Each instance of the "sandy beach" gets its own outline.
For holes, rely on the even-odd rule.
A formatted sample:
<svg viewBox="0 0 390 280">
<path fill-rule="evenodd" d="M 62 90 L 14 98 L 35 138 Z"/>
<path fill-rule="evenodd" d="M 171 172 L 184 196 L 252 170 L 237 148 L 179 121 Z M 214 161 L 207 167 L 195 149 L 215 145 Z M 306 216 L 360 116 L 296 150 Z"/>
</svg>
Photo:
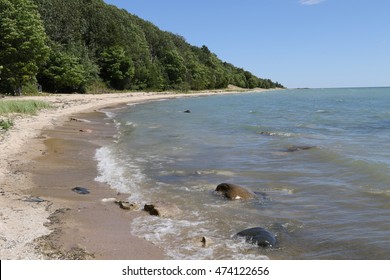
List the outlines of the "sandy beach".
<svg viewBox="0 0 390 280">
<path fill-rule="evenodd" d="M 129 212 L 123 210 L 113 203 L 102 203 L 103 198 L 127 199 L 128 194 L 120 194 L 106 186 L 93 180 L 97 173 L 93 157 L 96 149 L 106 141 L 112 140 L 114 126 L 101 127 L 104 114 L 95 110 L 127 103 L 138 103 L 161 99 L 232 93 L 233 92 L 205 92 L 190 94 L 164 93 L 123 93 L 92 95 L 73 94 L 69 95 L 52 95 L 21 98 L 48 101 L 54 108 L 41 111 L 37 116 L 16 116 L 14 127 L 1 135 L 0 142 L 0 259 L 165 259 L 164 250 L 144 240 L 129 234 L 131 219 L 146 214 L 142 211 Z M 76 186 L 83 186 L 92 192 L 88 195 L 80 195 L 70 190 Z"/>
</svg>

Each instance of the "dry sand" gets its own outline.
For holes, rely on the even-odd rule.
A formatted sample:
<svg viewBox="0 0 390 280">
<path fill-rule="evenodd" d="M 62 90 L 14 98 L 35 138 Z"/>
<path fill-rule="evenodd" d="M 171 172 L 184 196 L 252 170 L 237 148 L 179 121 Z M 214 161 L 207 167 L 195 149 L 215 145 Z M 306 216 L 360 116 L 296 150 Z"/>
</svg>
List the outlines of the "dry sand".
<svg viewBox="0 0 390 280">
<path fill-rule="evenodd" d="M 160 99 L 221 94 L 225 92 L 212 93 L 206 92 L 197 94 L 145 93 L 124 93 L 93 95 L 54 95 L 22 98 L 48 101 L 54 108 L 41 111 L 37 116 L 16 116 L 14 127 L 5 133 L 0 134 L 0 179 L 0 259 L 161 259 L 165 258 L 163 250 L 143 240 L 129 234 L 131 219 L 138 215 L 143 215 L 143 212 L 127 212 L 112 204 L 102 203 L 101 199 L 106 197 L 127 198 L 126 194 L 119 195 L 107 186 L 100 185 L 93 181 L 96 176 L 96 164 L 93 160 L 93 154 L 99 144 L 96 139 L 105 140 L 104 130 L 97 127 L 91 128 L 82 122 L 70 122 L 70 116 L 81 118 L 101 118 L 98 113 L 80 116 L 80 112 L 93 112 L 97 109 L 125 103 L 137 103 Z M 91 195 L 82 196 L 70 191 L 71 187 L 81 183 L 91 190 Z M 30 197 L 40 197 L 46 201 L 41 202 L 31 201 Z"/>
</svg>

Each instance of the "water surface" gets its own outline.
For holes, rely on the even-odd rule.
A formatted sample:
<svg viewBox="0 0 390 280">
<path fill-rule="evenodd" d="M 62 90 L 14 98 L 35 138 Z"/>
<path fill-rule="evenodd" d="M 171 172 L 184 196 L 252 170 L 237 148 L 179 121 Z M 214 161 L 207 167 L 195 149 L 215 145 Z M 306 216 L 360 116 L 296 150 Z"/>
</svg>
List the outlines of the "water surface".
<svg viewBox="0 0 390 280">
<path fill-rule="evenodd" d="M 184 213 L 175 219 L 165 219 L 150 217 L 135 220 L 132 226 L 134 233 L 162 246 L 170 257 L 177 259 L 260 259 L 266 257 L 273 259 L 390 259 L 390 88 L 340 89 L 325 89 L 291 90 L 167 100 L 129 106 L 109 112 L 109 116 L 117 122 L 118 132 L 114 143 L 97 151 L 100 175 L 97 179 L 108 183 L 114 188 L 132 193 L 129 200 L 143 204 L 151 201 L 162 200 L 175 203 Z M 279 246 L 273 249 L 262 249 L 231 237 L 245 228 L 262 226 L 277 234 Z M 229 201 L 214 193 L 216 186 L 224 181 L 242 185 L 259 194 L 258 199 L 251 201 Z M 206 235 L 214 243 L 206 248 L 200 247 L 197 240 Z"/>
</svg>

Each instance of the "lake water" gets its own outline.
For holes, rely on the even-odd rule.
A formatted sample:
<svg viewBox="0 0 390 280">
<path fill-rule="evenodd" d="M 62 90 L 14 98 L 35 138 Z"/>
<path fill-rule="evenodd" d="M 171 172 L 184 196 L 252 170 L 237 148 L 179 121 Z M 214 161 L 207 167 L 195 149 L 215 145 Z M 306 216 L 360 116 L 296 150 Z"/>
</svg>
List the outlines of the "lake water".
<svg viewBox="0 0 390 280">
<path fill-rule="evenodd" d="M 180 259 L 390 259 L 390 88 L 344 88 L 340 89 L 309 89 L 276 91 L 166 100 L 128 106 L 105 112 L 117 124 L 118 132 L 113 143 L 96 151 L 100 174 L 97 180 L 107 182 L 115 189 L 132 193 L 128 200 L 143 204 L 158 200 L 175 203 L 183 212 L 177 217 L 170 219 L 150 216 L 137 219 L 132 223 L 132 232 L 163 247 L 171 258 Z M 264 249 L 233 238 L 237 232 L 252 227 L 263 227 L 277 234 L 278 248 Z M 229 201 L 213 191 L 222 182 L 238 184 L 260 194 L 257 199 L 248 201 Z M 213 241 L 205 249 L 197 242 L 204 236 Z"/>
</svg>

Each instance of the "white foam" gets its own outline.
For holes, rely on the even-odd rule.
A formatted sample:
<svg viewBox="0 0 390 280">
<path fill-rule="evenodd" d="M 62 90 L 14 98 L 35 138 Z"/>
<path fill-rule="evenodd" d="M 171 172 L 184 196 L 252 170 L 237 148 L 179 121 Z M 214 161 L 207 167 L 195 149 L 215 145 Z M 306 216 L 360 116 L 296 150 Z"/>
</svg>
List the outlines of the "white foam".
<svg viewBox="0 0 390 280">
<path fill-rule="evenodd" d="M 138 126 L 134 123 L 130 121 L 128 121 L 124 124 L 127 126 L 131 126 L 135 127 Z"/>
<path fill-rule="evenodd" d="M 272 132 L 261 132 L 260 134 L 266 135 L 267 136 L 271 136 L 286 137 L 286 138 L 293 137 L 298 137 L 299 135 L 300 134 L 291 133 L 287 132 L 276 131 Z"/>
<path fill-rule="evenodd" d="M 209 222 L 202 217 L 203 215 L 195 215 L 196 217 L 192 216 L 190 221 L 186 219 L 165 219 L 157 217 L 140 217 L 133 220 L 132 225 L 132 233 L 145 239 L 165 249 L 167 255 L 173 259 L 193 260 L 194 259 L 202 260 L 213 259 L 236 259 L 240 260 L 251 259 L 258 259 L 263 260 L 269 258 L 261 254 L 257 246 L 238 240 L 233 239 L 228 235 L 223 235 L 217 232 L 217 229 L 211 229 Z M 206 247 L 202 246 L 200 242 L 203 236 L 212 241 Z M 186 214 L 191 216 L 191 212 Z"/>
<path fill-rule="evenodd" d="M 108 119 L 113 119 L 116 115 L 116 114 L 110 111 L 107 111 L 103 110 L 100 112 L 103 112 L 106 116 Z"/>
<path fill-rule="evenodd" d="M 127 165 L 121 164 L 120 159 L 115 157 L 109 147 L 103 147 L 96 150 L 95 158 L 98 162 L 98 171 L 99 175 L 95 179 L 96 181 L 105 183 L 110 185 L 114 189 L 120 192 L 127 193 L 131 193 L 133 199 L 139 199 L 140 197 L 139 187 L 142 183 L 144 179 L 144 176 L 138 167 L 128 162 L 125 164 Z"/>
</svg>

